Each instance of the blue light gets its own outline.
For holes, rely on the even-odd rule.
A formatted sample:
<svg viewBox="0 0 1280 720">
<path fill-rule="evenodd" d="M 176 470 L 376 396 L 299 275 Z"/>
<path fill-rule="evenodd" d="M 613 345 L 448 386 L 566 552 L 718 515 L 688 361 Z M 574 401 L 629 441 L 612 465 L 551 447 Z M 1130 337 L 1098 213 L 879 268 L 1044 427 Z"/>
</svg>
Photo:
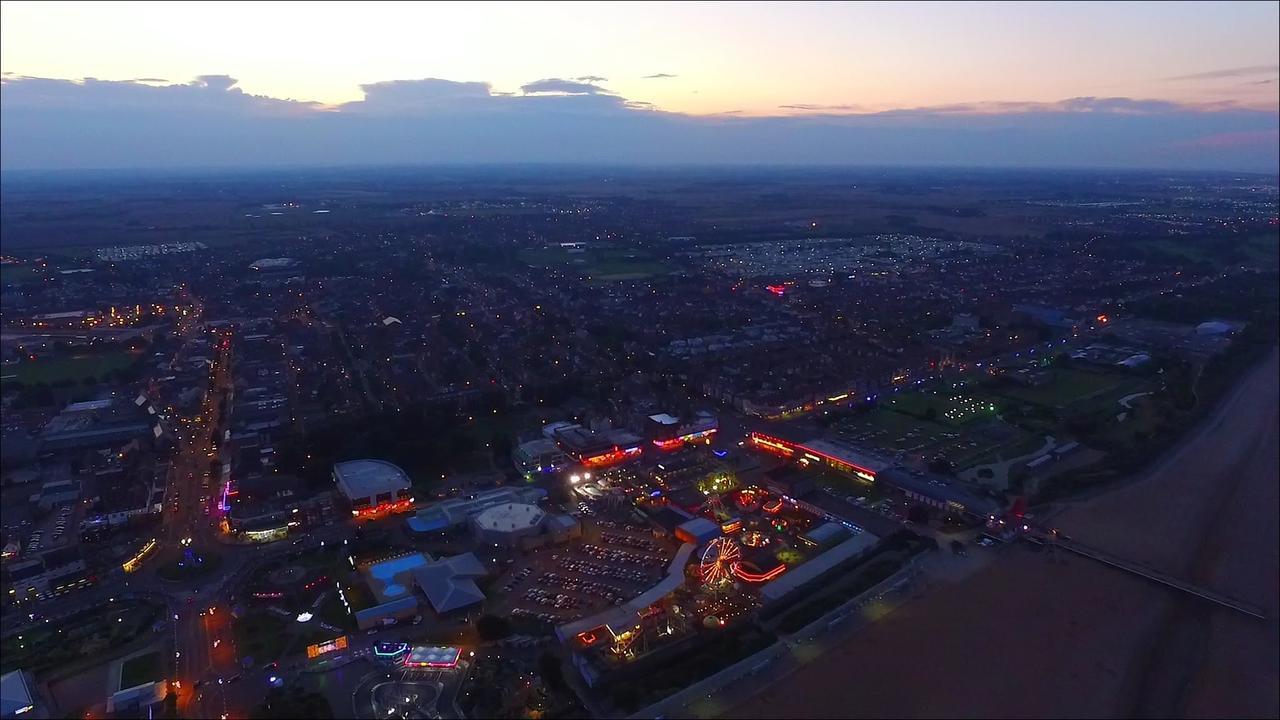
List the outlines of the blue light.
<svg viewBox="0 0 1280 720">
<path fill-rule="evenodd" d="M 723 458 L 727 456 L 728 452 L 727 450 L 713 450 L 713 454 L 717 457 Z"/>
<path fill-rule="evenodd" d="M 661 495 L 661 490 L 655 490 L 650 493 L 651 498 L 652 497 L 657 497 Z"/>
</svg>

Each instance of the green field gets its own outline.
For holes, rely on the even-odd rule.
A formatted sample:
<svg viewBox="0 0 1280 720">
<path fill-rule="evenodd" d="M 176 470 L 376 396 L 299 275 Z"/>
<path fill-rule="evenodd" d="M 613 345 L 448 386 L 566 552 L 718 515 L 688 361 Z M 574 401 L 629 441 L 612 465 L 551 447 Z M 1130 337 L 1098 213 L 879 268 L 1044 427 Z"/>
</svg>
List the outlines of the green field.
<svg viewBox="0 0 1280 720">
<path fill-rule="evenodd" d="M 50 384 L 63 381 L 79 383 L 90 377 L 100 380 L 112 372 L 127 368 L 139 357 L 127 351 L 121 351 L 102 353 L 89 353 L 62 358 L 23 361 L 14 365 L 6 366 L 3 371 L 3 382 L 16 382 L 29 385 L 40 383 Z"/>
<path fill-rule="evenodd" d="M 240 657 L 252 657 L 257 662 L 264 663 L 276 660 L 289 645 L 293 637 L 290 633 L 289 621 L 273 613 L 265 611 L 252 611 L 243 617 L 236 620 L 233 625 L 237 652 Z"/>
<path fill-rule="evenodd" d="M 926 391 L 928 390 L 895 395 L 884 403 L 887 407 L 898 412 L 923 418 L 931 418 L 934 422 L 954 426 L 962 425 L 974 421 L 994 417 L 997 407 L 992 400 L 981 393 L 965 390 L 950 392 Z"/>
<path fill-rule="evenodd" d="M 559 248 L 542 248 L 523 251 L 518 255 L 522 261 L 534 267 L 578 267 L 594 279 L 621 279 L 640 278 L 664 272 L 665 268 L 662 263 L 641 251 L 621 248 L 590 248 L 581 253 L 570 253 Z"/>
<path fill-rule="evenodd" d="M 1060 368 L 1050 370 L 1051 380 L 1045 384 L 1031 387 L 1009 386 L 1000 389 L 1000 393 L 1006 396 L 1045 406 L 1060 407 L 1112 391 L 1127 383 L 1129 379 L 1118 375 L 1098 373 L 1075 369 Z"/>
<path fill-rule="evenodd" d="M 126 689 L 163 679 L 165 675 L 161 656 L 159 652 L 150 652 L 128 659 L 121 666 L 120 689 Z"/>
<path fill-rule="evenodd" d="M 0 285 L 7 286 L 11 285 L 18 286 L 29 284 L 38 281 L 44 276 L 29 265 L 12 265 L 6 264 L 0 266 Z"/>
<path fill-rule="evenodd" d="M 836 428 L 837 436 L 847 441 L 877 446 L 887 449 L 909 451 L 916 447 L 943 441 L 952 432 L 942 425 L 913 417 L 898 411 L 880 407 L 864 414 L 844 421 Z"/>
<path fill-rule="evenodd" d="M 5 637 L 0 643 L 0 673 L 19 668 L 37 672 L 50 668 L 66 666 L 83 659 L 93 658 L 99 661 L 117 651 L 121 651 L 133 640 L 145 640 L 151 635 L 149 627 L 160 617 L 160 607 L 146 602 L 137 602 L 126 605 L 118 603 L 98 606 L 56 624 L 42 625 L 34 629 Z"/>
<path fill-rule="evenodd" d="M 1223 241 L 1194 237 L 1170 238 L 1143 240 L 1135 243 L 1135 247 L 1173 257 L 1180 257 L 1191 262 L 1206 262 L 1219 266 L 1233 263 L 1237 260 L 1265 264 L 1269 263 L 1274 264 L 1280 255 L 1280 237 L 1274 234 L 1258 234 L 1236 240 Z M 1238 251 L 1237 257 L 1224 258 L 1223 247 Z"/>
</svg>

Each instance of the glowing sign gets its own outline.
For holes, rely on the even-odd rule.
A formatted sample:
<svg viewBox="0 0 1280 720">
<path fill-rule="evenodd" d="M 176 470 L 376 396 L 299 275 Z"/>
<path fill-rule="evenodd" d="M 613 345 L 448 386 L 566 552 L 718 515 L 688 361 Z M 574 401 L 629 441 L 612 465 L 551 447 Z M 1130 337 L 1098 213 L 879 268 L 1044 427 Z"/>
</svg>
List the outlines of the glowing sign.
<svg viewBox="0 0 1280 720">
<path fill-rule="evenodd" d="M 396 642 L 379 642 L 374 645 L 374 654 L 380 657 L 396 657 L 408 651 L 409 647 L 408 643 Z"/>
<path fill-rule="evenodd" d="M 307 658 L 312 659 L 333 652 L 343 650 L 348 647 L 348 639 L 346 635 L 327 641 L 307 646 L 306 650 Z"/>
<path fill-rule="evenodd" d="M 137 554 L 123 563 L 122 568 L 127 573 L 131 573 L 137 570 L 141 562 L 157 545 L 157 539 L 151 539 L 139 550 Z"/>
<path fill-rule="evenodd" d="M 451 668 L 456 666 L 460 655 L 460 648 L 455 647 L 415 646 L 403 662 L 406 667 L 418 667 Z"/>
</svg>

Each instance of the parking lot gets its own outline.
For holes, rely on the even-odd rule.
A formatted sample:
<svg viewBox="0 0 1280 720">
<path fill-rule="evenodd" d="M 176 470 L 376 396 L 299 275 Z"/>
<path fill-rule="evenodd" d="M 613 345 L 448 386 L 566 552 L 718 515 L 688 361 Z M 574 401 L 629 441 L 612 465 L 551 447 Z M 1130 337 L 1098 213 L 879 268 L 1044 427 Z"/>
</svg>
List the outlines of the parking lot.
<svg viewBox="0 0 1280 720">
<path fill-rule="evenodd" d="M 77 507 L 73 500 L 53 506 L 46 516 L 28 525 L 24 523 L 21 528 L 22 534 L 14 537 L 22 542 L 22 554 L 29 556 L 72 544 L 78 540 L 78 530 Z"/>
<path fill-rule="evenodd" d="M 508 574 L 499 579 L 497 587 L 501 591 L 513 617 L 526 618 L 554 625 L 584 617 L 611 605 L 619 605 L 652 586 L 665 570 L 674 549 L 636 524 L 610 520 L 591 521 L 584 518 L 584 536 L 573 543 L 542 548 L 517 561 Z"/>
</svg>

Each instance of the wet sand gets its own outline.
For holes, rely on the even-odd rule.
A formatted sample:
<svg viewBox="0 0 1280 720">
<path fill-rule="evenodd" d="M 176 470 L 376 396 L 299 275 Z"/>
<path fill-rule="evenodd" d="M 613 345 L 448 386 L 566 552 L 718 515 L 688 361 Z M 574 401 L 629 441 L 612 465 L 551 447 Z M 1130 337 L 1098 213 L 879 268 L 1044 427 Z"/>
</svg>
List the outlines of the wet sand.
<svg viewBox="0 0 1280 720">
<path fill-rule="evenodd" d="M 1080 557 L 1016 546 L 1002 549 L 996 563 L 963 581 L 936 585 L 926 594 L 855 637 L 843 648 L 725 714 L 729 717 L 1167 717 L 1274 717 L 1280 714 L 1280 525 L 1277 521 L 1280 439 L 1278 356 L 1275 350 L 1187 440 L 1142 477 L 1118 489 L 1063 509 L 1054 522 L 1075 539 L 1123 557 L 1139 561 L 1267 609 L 1270 620 L 1258 621 Z"/>
</svg>

